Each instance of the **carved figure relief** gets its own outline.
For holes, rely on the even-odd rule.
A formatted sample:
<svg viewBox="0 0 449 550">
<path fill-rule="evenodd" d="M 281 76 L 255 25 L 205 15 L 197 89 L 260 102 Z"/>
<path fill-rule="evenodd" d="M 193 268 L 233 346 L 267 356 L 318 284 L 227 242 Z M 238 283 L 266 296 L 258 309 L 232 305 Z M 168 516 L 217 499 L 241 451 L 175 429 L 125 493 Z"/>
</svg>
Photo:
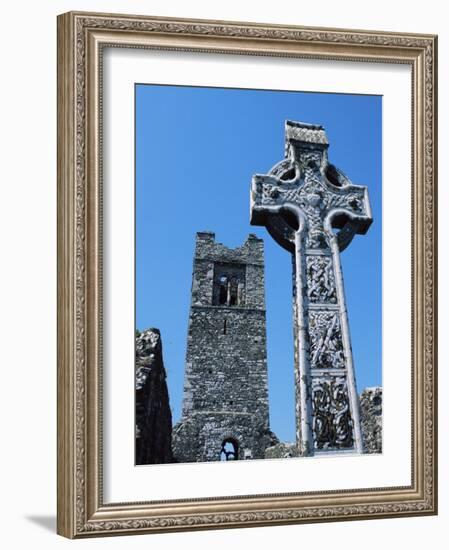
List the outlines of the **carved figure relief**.
<svg viewBox="0 0 449 550">
<path fill-rule="evenodd" d="M 319 256 L 308 256 L 306 261 L 307 277 L 307 292 L 310 303 L 337 303 L 335 281 L 332 262 L 331 258 Z"/>
<path fill-rule="evenodd" d="M 350 411 L 347 386 L 345 378 L 339 377 L 331 379 L 314 379 L 312 387 L 313 427 L 315 449 L 350 448 L 354 445 L 353 434 L 353 425 Z"/>
<path fill-rule="evenodd" d="M 303 209 L 307 215 L 308 225 L 308 230 L 306 238 L 306 247 L 310 249 L 323 249 L 328 248 L 329 245 L 327 236 L 324 230 L 323 222 L 324 212 L 325 212 L 324 193 L 318 188 L 312 189 L 312 186 L 309 186 L 309 190 L 305 190 L 302 198 L 304 202 Z"/>
<path fill-rule="evenodd" d="M 320 311 L 310 311 L 309 318 L 310 350 L 310 365 L 312 369 L 323 368 L 329 369 L 332 368 L 345 368 L 345 362 L 339 317 L 338 312 Z"/>
</svg>

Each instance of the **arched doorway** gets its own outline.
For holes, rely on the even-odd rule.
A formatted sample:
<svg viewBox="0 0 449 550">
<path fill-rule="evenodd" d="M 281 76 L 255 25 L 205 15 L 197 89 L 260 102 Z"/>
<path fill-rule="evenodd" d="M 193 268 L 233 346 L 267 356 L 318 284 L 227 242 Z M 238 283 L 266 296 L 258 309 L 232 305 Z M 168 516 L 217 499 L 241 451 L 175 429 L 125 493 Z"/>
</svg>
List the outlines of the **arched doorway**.
<svg viewBox="0 0 449 550">
<path fill-rule="evenodd" d="M 237 441 L 232 438 L 226 438 L 222 443 L 219 459 L 222 461 L 238 460 L 238 445 Z"/>
</svg>

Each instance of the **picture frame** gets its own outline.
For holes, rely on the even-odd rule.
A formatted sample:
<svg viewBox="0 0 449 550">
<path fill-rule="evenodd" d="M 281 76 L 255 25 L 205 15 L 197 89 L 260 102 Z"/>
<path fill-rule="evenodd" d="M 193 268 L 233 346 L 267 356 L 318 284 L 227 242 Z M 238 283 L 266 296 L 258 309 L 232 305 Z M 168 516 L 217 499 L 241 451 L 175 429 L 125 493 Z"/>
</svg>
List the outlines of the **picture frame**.
<svg viewBox="0 0 449 550">
<path fill-rule="evenodd" d="M 277 525 L 281 524 L 428 515 L 437 514 L 437 247 L 436 222 L 437 181 L 436 166 L 437 144 L 437 36 L 428 35 L 246 23 L 76 12 L 69 12 L 58 17 L 58 510 L 57 533 L 70 538 L 205 529 Z M 410 114 L 411 132 L 410 155 L 411 223 L 408 227 L 410 239 L 411 310 L 403 313 L 410 320 L 410 417 L 410 483 L 405 485 L 343 488 L 297 491 L 257 491 L 250 494 L 218 494 L 206 496 L 153 498 L 150 490 L 147 498 L 115 501 L 105 501 L 105 476 L 112 475 L 105 465 L 104 427 L 108 410 L 104 408 L 105 343 L 103 336 L 105 303 L 103 245 L 106 231 L 118 221 L 110 220 L 104 225 L 103 94 L 105 90 L 103 56 L 107 49 L 135 52 L 192 52 L 207 56 L 239 56 L 242 61 L 262 57 L 274 62 L 284 59 L 349 63 L 359 68 L 374 63 L 394 67 L 400 65 L 410 68 L 411 104 Z"/>
</svg>

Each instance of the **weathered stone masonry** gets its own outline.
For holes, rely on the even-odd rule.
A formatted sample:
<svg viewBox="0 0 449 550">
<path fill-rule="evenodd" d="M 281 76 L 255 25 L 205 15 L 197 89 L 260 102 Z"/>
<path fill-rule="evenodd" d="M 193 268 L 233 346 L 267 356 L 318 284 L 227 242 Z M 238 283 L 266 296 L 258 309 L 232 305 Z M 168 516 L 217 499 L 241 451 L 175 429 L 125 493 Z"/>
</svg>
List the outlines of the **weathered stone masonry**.
<svg viewBox="0 0 449 550">
<path fill-rule="evenodd" d="M 382 408 L 383 394 L 382 387 L 372 387 L 364 389 L 360 395 L 360 404 L 361 422 L 363 438 L 363 449 L 365 453 L 373 454 L 382 452 Z"/>
<path fill-rule="evenodd" d="M 182 415 L 180 422 L 173 428 L 173 452 L 178 462 L 208 461 L 230 459 L 264 458 L 265 449 L 279 441 L 269 429 L 266 342 L 263 241 L 252 234 L 240 248 L 230 249 L 217 242 L 213 233 L 203 232 L 197 234 L 193 272 L 191 305 L 189 320 Z"/>
<path fill-rule="evenodd" d="M 136 464 L 152 464 L 173 462 L 171 443 L 172 429 L 172 420 L 169 402 L 168 388 L 166 382 L 166 374 L 163 362 L 161 336 L 159 330 L 151 328 L 136 335 L 136 375 L 135 379 L 136 389 Z"/>
</svg>

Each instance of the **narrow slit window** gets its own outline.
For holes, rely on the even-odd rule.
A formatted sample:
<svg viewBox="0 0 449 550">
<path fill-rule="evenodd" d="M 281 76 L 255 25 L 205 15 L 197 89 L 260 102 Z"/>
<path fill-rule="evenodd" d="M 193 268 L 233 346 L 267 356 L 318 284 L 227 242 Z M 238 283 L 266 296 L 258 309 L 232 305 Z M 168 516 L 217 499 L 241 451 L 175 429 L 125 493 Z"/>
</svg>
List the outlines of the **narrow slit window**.
<svg viewBox="0 0 449 550">
<path fill-rule="evenodd" d="M 228 291 L 228 280 L 226 276 L 222 276 L 220 279 L 219 286 L 219 304 L 222 305 L 226 305 L 227 303 Z"/>
<path fill-rule="evenodd" d="M 233 278 L 230 282 L 230 298 L 229 305 L 234 306 L 234 305 L 238 305 L 238 284 L 236 280 L 234 279 Z"/>
</svg>

